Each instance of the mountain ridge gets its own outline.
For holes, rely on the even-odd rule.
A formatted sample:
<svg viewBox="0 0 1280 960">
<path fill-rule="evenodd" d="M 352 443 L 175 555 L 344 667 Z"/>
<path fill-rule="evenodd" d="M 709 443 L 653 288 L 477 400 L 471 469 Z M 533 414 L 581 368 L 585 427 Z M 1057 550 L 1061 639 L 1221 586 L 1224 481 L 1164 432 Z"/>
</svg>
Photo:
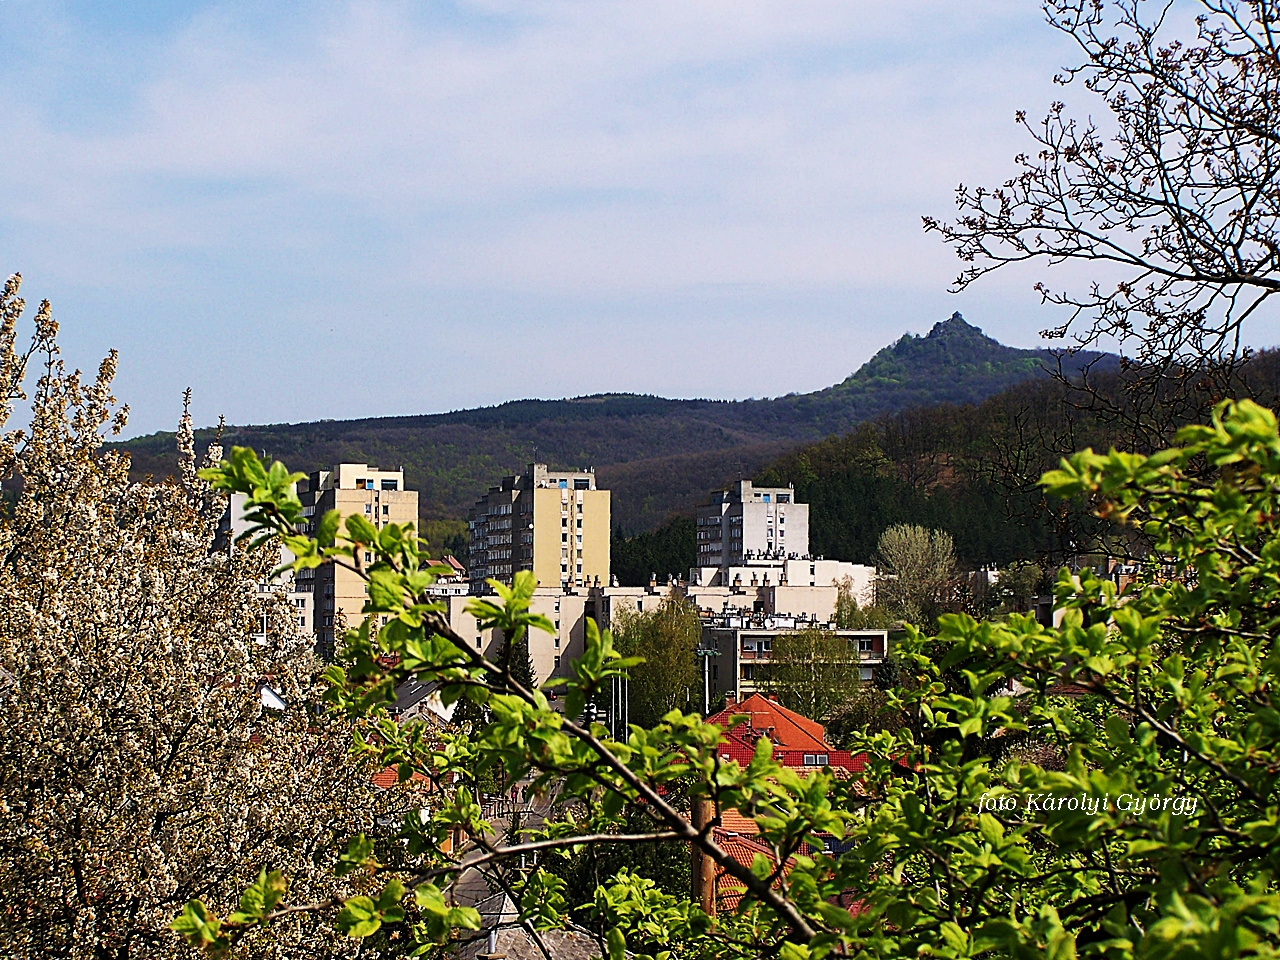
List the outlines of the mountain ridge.
<svg viewBox="0 0 1280 960">
<path fill-rule="evenodd" d="M 846 431 L 879 415 L 930 403 L 975 403 L 1013 384 L 1042 375 L 1058 361 L 1055 351 L 1009 347 L 986 335 L 957 312 L 922 336 L 908 334 L 886 346 L 840 383 L 809 393 L 750 400 L 672 399 L 647 394 L 605 393 L 555 400 L 514 400 L 492 406 L 429 414 L 224 427 L 223 444 L 247 445 L 298 470 L 311 471 L 342 460 L 405 467 L 407 487 L 418 489 L 423 520 L 458 519 L 487 487 L 536 458 L 560 467 L 596 467 L 599 484 L 614 491 L 614 525 L 629 530 L 651 529 L 672 513 L 687 512 L 712 489 L 739 476 L 750 476 L 790 448 Z M 173 470 L 173 433 L 159 432 L 110 445 L 131 452 L 134 476 L 161 476 Z M 203 448 L 214 438 L 214 429 L 197 430 L 197 444 Z M 1078 367 L 1103 355 L 1076 353 L 1069 363 Z"/>
</svg>

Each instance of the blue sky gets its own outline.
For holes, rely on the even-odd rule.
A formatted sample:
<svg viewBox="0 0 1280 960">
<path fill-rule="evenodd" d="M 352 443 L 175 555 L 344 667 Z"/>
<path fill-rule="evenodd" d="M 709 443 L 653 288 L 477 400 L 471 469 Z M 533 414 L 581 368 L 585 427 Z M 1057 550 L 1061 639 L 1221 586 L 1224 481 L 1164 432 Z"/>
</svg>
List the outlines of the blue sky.
<svg viewBox="0 0 1280 960">
<path fill-rule="evenodd" d="M 946 291 L 959 266 L 948 249 L 920 229 L 921 214 L 947 215 L 956 183 L 998 183 L 1023 145 L 1012 118 L 1020 107 L 1035 115 L 1062 92 L 1049 81 L 1071 54 L 1030 0 L 774 2 L 378 2 L 281 4 L 0 0 L 0 87 L 7 133 L 0 154 L 0 272 L 22 271 L 27 300 L 52 299 L 70 361 L 89 368 L 112 345 L 122 352 L 117 394 L 132 406 L 130 434 L 173 428 L 184 387 L 193 386 L 197 421 L 272 422 L 432 412 L 515 399 L 616 391 L 729 398 L 814 390 L 840 380 L 902 331 L 923 332 L 956 309 L 999 340 L 1029 347 L 1056 318 L 1039 306 L 1032 273 L 997 277 L 958 297 Z M 1091 107 L 1074 89 L 1065 99 Z"/>
</svg>

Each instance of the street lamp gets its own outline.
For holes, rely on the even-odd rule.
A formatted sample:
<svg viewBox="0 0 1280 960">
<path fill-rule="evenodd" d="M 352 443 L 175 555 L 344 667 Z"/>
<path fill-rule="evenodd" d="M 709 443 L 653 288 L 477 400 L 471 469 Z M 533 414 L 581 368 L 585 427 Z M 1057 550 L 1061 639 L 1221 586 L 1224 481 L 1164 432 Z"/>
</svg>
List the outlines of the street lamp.
<svg viewBox="0 0 1280 960">
<path fill-rule="evenodd" d="M 703 668 L 704 690 L 704 716 L 709 714 L 710 700 L 710 680 L 709 657 L 718 657 L 720 654 L 719 649 L 701 648 L 696 649 L 696 655 L 702 659 Z"/>
</svg>

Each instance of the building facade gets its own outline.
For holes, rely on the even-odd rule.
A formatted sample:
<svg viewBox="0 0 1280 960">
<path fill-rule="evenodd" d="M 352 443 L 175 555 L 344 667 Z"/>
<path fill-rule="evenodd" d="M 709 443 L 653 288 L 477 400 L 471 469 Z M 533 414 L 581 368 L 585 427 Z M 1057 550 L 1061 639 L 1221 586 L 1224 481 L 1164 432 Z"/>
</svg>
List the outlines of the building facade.
<svg viewBox="0 0 1280 960">
<path fill-rule="evenodd" d="M 594 471 L 550 471 L 545 464 L 532 463 L 523 474 L 508 476 L 476 503 L 468 514 L 471 593 L 489 593 L 488 578 L 509 584 L 517 570 L 533 570 L 541 587 L 566 589 L 610 582 L 610 491 L 597 489 Z"/>
<path fill-rule="evenodd" d="M 757 683 L 770 662 L 773 643 L 779 635 L 814 629 L 823 629 L 848 642 L 851 658 L 857 660 L 862 679 L 870 681 L 874 667 L 884 661 L 889 649 L 888 631 L 882 630 L 842 630 L 829 623 L 790 616 L 731 615 L 703 619 L 701 650 L 707 674 L 704 679 L 713 703 L 722 697 L 739 701 L 757 692 Z"/>
<path fill-rule="evenodd" d="M 739 480 L 732 488 L 714 493 L 709 504 L 698 508 L 696 523 L 697 566 L 689 571 L 687 593 L 698 596 L 699 607 L 742 606 L 769 613 L 806 613 L 826 619 L 834 611 L 838 585 L 847 584 L 860 607 L 874 602 L 875 567 L 811 556 L 809 549 L 809 504 L 797 503 L 793 487 L 756 487 L 751 481 Z M 751 602 L 743 603 L 743 596 L 751 596 Z"/>
<path fill-rule="evenodd" d="M 362 515 L 378 529 L 390 523 L 418 525 L 418 493 L 405 489 L 403 469 L 383 470 L 367 464 L 341 463 L 330 469 L 312 473 L 299 491 L 309 532 L 314 534 L 317 520 L 330 510 L 338 510 L 342 516 Z M 342 623 L 352 628 L 360 621 L 367 594 L 364 581 L 352 571 L 336 564 L 325 564 L 320 567 L 298 573 L 298 588 L 311 593 L 317 653 L 326 658 L 333 656 L 336 633 Z M 370 552 L 363 560 L 370 562 L 374 559 Z"/>
<path fill-rule="evenodd" d="M 314 627 L 313 595 L 308 586 L 304 588 L 295 575 L 284 571 L 271 580 L 257 584 L 258 593 L 265 594 L 284 592 L 292 616 L 302 631 L 312 631 Z M 228 510 L 222 519 L 220 532 L 229 548 L 243 534 L 249 530 L 249 523 L 245 516 L 246 495 L 242 493 L 232 493 L 229 498 Z M 292 563 L 296 556 L 281 545 L 278 566 Z M 265 641 L 268 627 L 264 617 L 254 635 L 255 639 Z"/>
<path fill-rule="evenodd" d="M 783 560 L 789 557 L 808 557 L 808 505 L 795 503 L 793 487 L 755 487 L 750 480 L 739 480 L 732 488 L 713 493 L 711 503 L 698 508 L 696 523 L 699 567 L 725 570 L 751 559 Z"/>
</svg>

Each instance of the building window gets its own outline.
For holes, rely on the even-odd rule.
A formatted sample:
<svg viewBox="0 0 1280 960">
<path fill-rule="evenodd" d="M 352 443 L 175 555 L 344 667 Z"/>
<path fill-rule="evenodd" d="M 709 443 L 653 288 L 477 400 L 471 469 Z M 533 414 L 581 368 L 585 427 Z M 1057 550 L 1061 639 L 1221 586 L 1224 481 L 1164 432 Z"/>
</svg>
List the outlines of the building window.
<svg viewBox="0 0 1280 960">
<path fill-rule="evenodd" d="M 568 527 L 568 518 L 566 513 L 562 517 L 562 528 Z"/>
<path fill-rule="evenodd" d="M 561 656 L 554 656 L 554 669 L 559 669 L 561 664 Z"/>
<path fill-rule="evenodd" d="M 480 636 L 476 636 L 475 643 L 478 650 L 482 644 L 482 639 Z"/>
<path fill-rule="evenodd" d="M 558 481 L 558 487 L 561 489 L 567 489 L 568 485 L 567 479 L 562 479 Z"/>
<path fill-rule="evenodd" d="M 305 617 L 298 617 L 298 623 L 300 627 L 305 627 L 306 625 Z"/>
<path fill-rule="evenodd" d="M 389 516 L 389 505 L 382 505 L 382 514 L 385 518 Z"/>
<path fill-rule="evenodd" d="M 396 480 L 383 479 L 381 482 L 381 490 L 387 490 L 394 491 L 398 489 L 398 481 Z"/>
<path fill-rule="evenodd" d="M 767 503 L 771 502 L 771 495 L 766 493 L 767 494 L 763 494 L 763 503 Z"/>
<path fill-rule="evenodd" d="M 583 478 L 575 478 L 574 483 L 574 488 L 577 490 L 585 490 L 589 489 L 590 483 L 589 479 Z"/>
<path fill-rule="evenodd" d="M 568 534 L 569 533 L 566 532 L 562 533 L 562 543 L 568 543 Z"/>
<path fill-rule="evenodd" d="M 364 511 L 367 516 L 372 514 L 372 504 L 365 503 L 364 507 Z"/>
</svg>

